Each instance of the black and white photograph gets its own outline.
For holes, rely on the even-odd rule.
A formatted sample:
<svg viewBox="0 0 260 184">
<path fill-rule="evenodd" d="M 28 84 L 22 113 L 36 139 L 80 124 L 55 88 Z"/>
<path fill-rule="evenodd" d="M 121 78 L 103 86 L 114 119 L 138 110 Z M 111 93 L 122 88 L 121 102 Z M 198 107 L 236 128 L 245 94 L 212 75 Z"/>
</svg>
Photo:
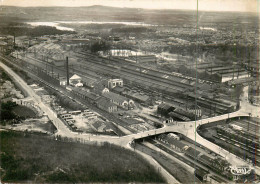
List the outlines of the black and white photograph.
<svg viewBox="0 0 260 184">
<path fill-rule="evenodd" d="M 189 184 L 260 184 L 260 90 L 259 46 L 260 0 L 0 0 L 0 183 L 7 184 L 66 184 Z"/>
</svg>

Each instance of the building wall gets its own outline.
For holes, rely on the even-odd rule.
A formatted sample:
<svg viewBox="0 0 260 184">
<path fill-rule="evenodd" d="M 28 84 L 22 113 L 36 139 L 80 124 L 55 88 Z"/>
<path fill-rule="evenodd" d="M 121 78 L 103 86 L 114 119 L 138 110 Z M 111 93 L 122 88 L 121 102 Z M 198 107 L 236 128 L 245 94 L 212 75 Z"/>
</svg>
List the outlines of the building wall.
<svg viewBox="0 0 260 184">
<path fill-rule="evenodd" d="M 117 106 L 112 106 L 111 107 L 110 106 L 108 110 L 110 111 L 108 112 L 116 112 L 117 110 Z"/>
<path fill-rule="evenodd" d="M 120 86 L 123 87 L 123 80 L 119 79 L 115 79 L 113 80 L 114 79 L 108 81 L 108 86 L 110 89 L 116 87 L 116 86 Z"/>
<path fill-rule="evenodd" d="M 99 104 L 97 104 L 98 108 L 99 108 L 108 112 L 113 113 L 111 112 L 116 112 L 117 110 L 117 106 L 111 106 L 107 108 L 106 108 L 103 106 Z"/>
</svg>

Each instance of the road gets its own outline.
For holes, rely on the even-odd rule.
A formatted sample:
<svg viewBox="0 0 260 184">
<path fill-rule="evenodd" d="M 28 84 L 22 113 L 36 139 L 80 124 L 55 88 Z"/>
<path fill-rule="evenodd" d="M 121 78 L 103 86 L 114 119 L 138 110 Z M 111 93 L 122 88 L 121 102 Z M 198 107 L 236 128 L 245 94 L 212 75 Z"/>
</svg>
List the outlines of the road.
<svg viewBox="0 0 260 184">
<path fill-rule="evenodd" d="M 70 138 L 79 139 L 87 141 L 106 142 L 118 145 L 123 147 L 127 147 L 132 140 L 142 138 L 153 135 L 169 132 L 177 132 L 183 134 L 202 145 L 218 153 L 222 156 L 226 158 L 232 165 L 248 165 L 247 161 L 241 160 L 234 155 L 228 152 L 220 147 L 201 137 L 196 131 L 196 129 L 199 125 L 218 121 L 223 120 L 234 117 L 247 116 L 252 112 L 252 107 L 250 110 L 242 105 L 241 109 L 235 112 L 205 119 L 197 121 L 181 122 L 172 125 L 168 125 L 162 128 L 128 135 L 120 137 L 100 135 L 88 134 L 84 133 L 80 134 L 75 132 L 72 132 L 60 119 L 56 117 L 54 113 L 49 106 L 45 105 L 41 100 L 41 97 L 36 94 L 31 87 L 27 85 L 27 83 L 7 66 L 0 61 L 0 66 L 16 81 L 20 84 L 23 89 L 28 92 L 28 96 L 33 99 L 36 105 L 38 105 L 40 109 L 47 114 L 49 118 L 58 129 L 57 135 L 59 135 Z M 260 174 L 259 168 L 255 168 L 257 174 Z M 8 60 L 0 56 L 3 59 Z M 243 105 L 246 102 L 242 102 Z"/>
<path fill-rule="evenodd" d="M 176 184 L 181 183 L 173 176 L 163 167 L 150 155 L 146 153 L 145 153 L 142 151 L 136 149 L 134 150 L 133 149 L 129 144 L 127 147 L 131 149 L 136 152 L 143 156 L 155 169 L 166 179 L 167 183 L 174 184 Z"/>
</svg>

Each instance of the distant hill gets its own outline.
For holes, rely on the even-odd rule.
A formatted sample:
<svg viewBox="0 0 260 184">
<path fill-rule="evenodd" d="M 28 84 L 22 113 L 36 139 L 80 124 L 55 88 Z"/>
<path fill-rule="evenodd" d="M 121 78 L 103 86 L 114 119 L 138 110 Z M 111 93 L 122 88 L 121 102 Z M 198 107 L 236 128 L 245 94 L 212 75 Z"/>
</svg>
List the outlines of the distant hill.
<svg viewBox="0 0 260 184">
<path fill-rule="evenodd" d="M 197 19 L 196 11 L 186 10 L 154 10 L 134 8 L 121 8 L 105 6 L 95 5 L 96 6 L 80 7 L 22 7 L 2 6 L 0 13 L 0 19 L 2 20 L 7 18 L 10 19 L 20 21 L 73 21 L 77 20 L 82 21 L 120 21 L 139 22 L 143 22 L 153 24 L 164 24 L 171 25 L 182 24 L 196 25 Z M 251 14 L 228 12 L 203 12 L 199 11 L 200 22 L 209 22 L 213 23 L 222 22 L 231 23 L 235 21 L 239 24 L 239 19 L 244 20 L 248 20 L 256 15 Z"/>
</svg>

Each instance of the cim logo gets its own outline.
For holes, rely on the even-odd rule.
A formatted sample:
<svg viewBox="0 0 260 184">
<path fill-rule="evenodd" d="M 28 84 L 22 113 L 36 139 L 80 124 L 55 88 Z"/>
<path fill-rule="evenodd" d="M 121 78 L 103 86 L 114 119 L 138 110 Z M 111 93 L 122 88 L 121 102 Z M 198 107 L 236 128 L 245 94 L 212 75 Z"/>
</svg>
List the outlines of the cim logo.
<svg viewBox="0 0 260 184">
<path fill-rule="evenodd" d="M 237 175 L 245 175 L 250 174 L 251 170 L 250 168 L 246 166 L 244 167 L 242 167 L 230 166 L 230 170 L 232 174 Z"/>
</svg>

